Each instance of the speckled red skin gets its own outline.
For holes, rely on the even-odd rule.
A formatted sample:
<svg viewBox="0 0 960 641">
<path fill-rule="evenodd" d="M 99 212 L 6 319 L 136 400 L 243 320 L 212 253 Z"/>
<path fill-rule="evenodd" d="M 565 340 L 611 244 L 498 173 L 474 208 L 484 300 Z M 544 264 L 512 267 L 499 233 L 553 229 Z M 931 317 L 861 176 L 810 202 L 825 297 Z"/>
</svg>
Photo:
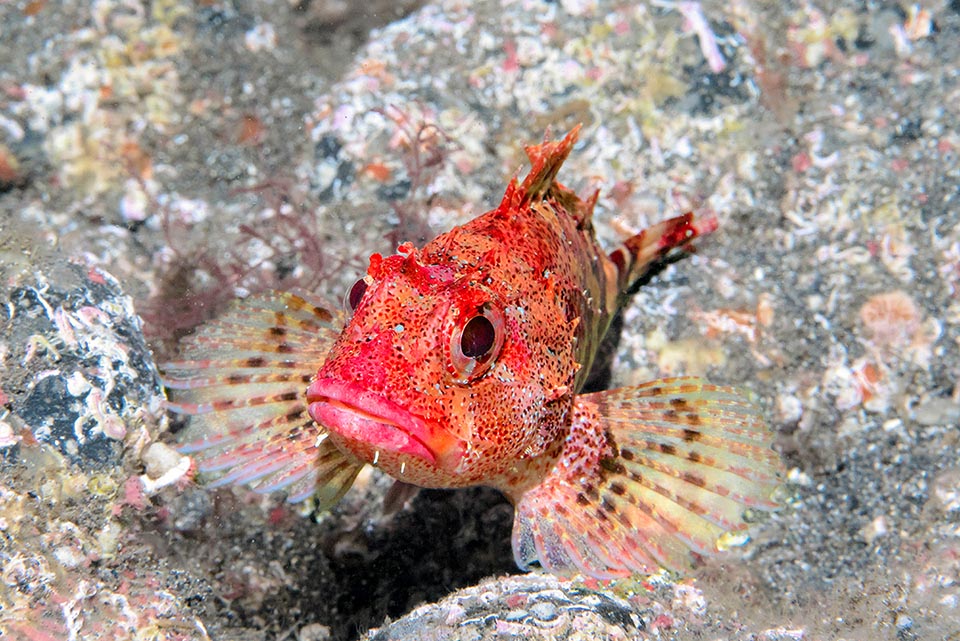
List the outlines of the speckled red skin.
<svg viewBox="0 0 960 641">
<path fill-rule="evenodd" d="M 311 415 L 326 426 L 337 447 L 403 481 L 426 487 L 458 487 L 481 484 L 497 487 L 514 497 L 539 482 L 559 458 L 571 426 L 573 399 L 585 379 L 596 348 L 619 301 L 618 269 L 596 242 L 590 220 L 596 196 L 584 201 L 553 179 L 576 138 L 576 129 L 563 140 L 527 148 L 534 168 L 522 184 L 512 180 L 499 207 L 434 239 L 420 251 L 405 243 L 393 257 L 371 256 L 366 292 L 308 391 Z M 500 309 L 504 318 L 504 343 L 490 370 L 474 380 L 464 381 L 452 364 L 449 351 L 462 326 L 485 304 Z M 379 395 L 390 408 L 402 408 L 417 420 L 416 428 L 385 425 L 382 408 L 372 407 L 357 393 L 328 392 L 339 388 Z"/>
</svg>

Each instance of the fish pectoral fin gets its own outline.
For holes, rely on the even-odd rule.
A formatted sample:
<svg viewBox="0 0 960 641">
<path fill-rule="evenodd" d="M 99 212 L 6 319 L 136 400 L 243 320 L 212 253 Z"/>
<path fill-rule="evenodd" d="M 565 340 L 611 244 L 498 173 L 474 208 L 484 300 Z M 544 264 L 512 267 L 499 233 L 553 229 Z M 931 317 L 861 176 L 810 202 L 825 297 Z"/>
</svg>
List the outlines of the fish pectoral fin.
<svg viewBox="0 0 960 641">
<path fill-rule="evenodd" d="M 780 457 L 771 449 L 772 437 L 757 406 L 734 388 L 714 386 L 696 377 L 657 380 L 640 386 L 577 396 L 571 432 L 557 465 L 541 483 L 514 499 L 516 510 L 512 545 L 517 563 L 524 569 L 536 561 L 554 573 L 581 573 L 601 578 L 688 568 L 702 555 L 710 555 L 747 538 L 729 535 L 747 529 L 750 510 L 768 510 L 777 506 L 773 496 L 781 481 Z"/>
<path fill-rule="evenodd" d="M 207 324 L 182 342 L 181 359 L 159 365 L 169 398 L 168 410 L 191 417 L 186 428 L 178 435 L 180 452 L 192 455 L 200 473 L 212 478 L 211 487 L 242 483 L 261 493 L 285 491 L 290 502 L 300 502 L 314 495 L 320 509 L 334 504 L 349 488 L 362 464 L 346 456 L 328 440 L 326 430 L 308 415 L 305 390 L 315 370 L 338 335 L 339 317 L 322 304 L 301 294 L 272 292 L 252 296 L 239 302 L 218 319 Z"/>
</svg>

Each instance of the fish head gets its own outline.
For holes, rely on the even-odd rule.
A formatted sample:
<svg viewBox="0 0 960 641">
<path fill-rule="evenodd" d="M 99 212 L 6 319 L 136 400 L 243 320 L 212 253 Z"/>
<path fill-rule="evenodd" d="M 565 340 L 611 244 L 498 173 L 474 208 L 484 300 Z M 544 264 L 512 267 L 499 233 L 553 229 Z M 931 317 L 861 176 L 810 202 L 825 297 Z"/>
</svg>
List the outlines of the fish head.
<svg viewBox="0 0 960 641">
<path fill-rule="evenodd" d="M 349 302 L 353 314 L 308 389 L 309 411 L 314 420 L 325 426 L 337 445 L 362 460 L 380 467 L 397 478 L 423 486 L 448 487 L 483 482 L 485 474 L 503 467 L 504 457 L 528 448 L 529 435 L 541 420 L 542 394 L 529 375 L 529 355 L 523 350 L 522 313 L 504 296 L 482 263 L 465 268 L 449 263 L 423 263 L 421 254 L 410 245 L 402 245 L 399 254 L 385 258 L 374 254 L 367 275 L 350 291 Z"/>
</svg>

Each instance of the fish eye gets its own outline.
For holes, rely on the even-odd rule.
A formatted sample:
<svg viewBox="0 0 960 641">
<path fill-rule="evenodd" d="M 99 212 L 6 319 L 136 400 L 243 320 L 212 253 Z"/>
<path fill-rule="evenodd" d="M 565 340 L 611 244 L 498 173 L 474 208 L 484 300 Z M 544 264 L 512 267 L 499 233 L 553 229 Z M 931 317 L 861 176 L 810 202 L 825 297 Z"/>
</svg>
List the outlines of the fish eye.
<svg viewBox="0 0 960 641">
<path fill-rule="evenodd" d="M 351 312 L 355 311 L 368 287 L 368 284 L 365 279 L 359 279 L 350 288 L 344 298 L 345 307 Z"/>
<path fill-rule="evenodd" d="M 470 319 L 464 327 L 461 334 L 460 343 L 461 352 L 465 357 L 476 359 L 482 358 L 493 348 L 495 339 L 495 329 L 492 322 L 485 316 L 479 315 Z"/>
<path fill-rule="evenodd" d="M 465 320 L 457 325 L 451 337 L 450 348 L 450 369 L 457 382 L 466 383 L 479 378 L 488 371 L 495 361 L 503 345 L 505 330 L 503 313 L 488 302 L 473 313 L 464 315 Z"/>
</svg>

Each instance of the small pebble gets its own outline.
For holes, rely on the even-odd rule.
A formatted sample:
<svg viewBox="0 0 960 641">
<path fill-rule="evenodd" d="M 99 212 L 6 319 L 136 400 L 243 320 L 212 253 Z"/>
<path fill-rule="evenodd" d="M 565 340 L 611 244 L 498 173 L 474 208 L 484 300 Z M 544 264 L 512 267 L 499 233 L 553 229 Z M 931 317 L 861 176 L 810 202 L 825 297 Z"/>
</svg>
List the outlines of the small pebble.
<svg viewBox="0 0 960 641">
<path fill-rule="evenodd" d="M 158 479 L 180 463 L 183 456 L 171 447 L 163 443 L 155 442 L 150 445 L 144 453 L 142 459 L 145 466 L 147 475 L 152 479 Z"/>
<path fill-rule="evenodd" d="M 960 469 L 955 468 L 942 471 L 942 472 L 936 476 L 932 484 L 932 495 L 939 505 L 941 510 L 945 512 L 953 512 L 960 511 Z"/>
<path fill-rule="evenodd" d="M 558 615 L 557 607 L 553 603 L 542 601 L 531 606 L 530 611 L 533 616 L 542 621 L 553 621 Z"/>
</svg>

